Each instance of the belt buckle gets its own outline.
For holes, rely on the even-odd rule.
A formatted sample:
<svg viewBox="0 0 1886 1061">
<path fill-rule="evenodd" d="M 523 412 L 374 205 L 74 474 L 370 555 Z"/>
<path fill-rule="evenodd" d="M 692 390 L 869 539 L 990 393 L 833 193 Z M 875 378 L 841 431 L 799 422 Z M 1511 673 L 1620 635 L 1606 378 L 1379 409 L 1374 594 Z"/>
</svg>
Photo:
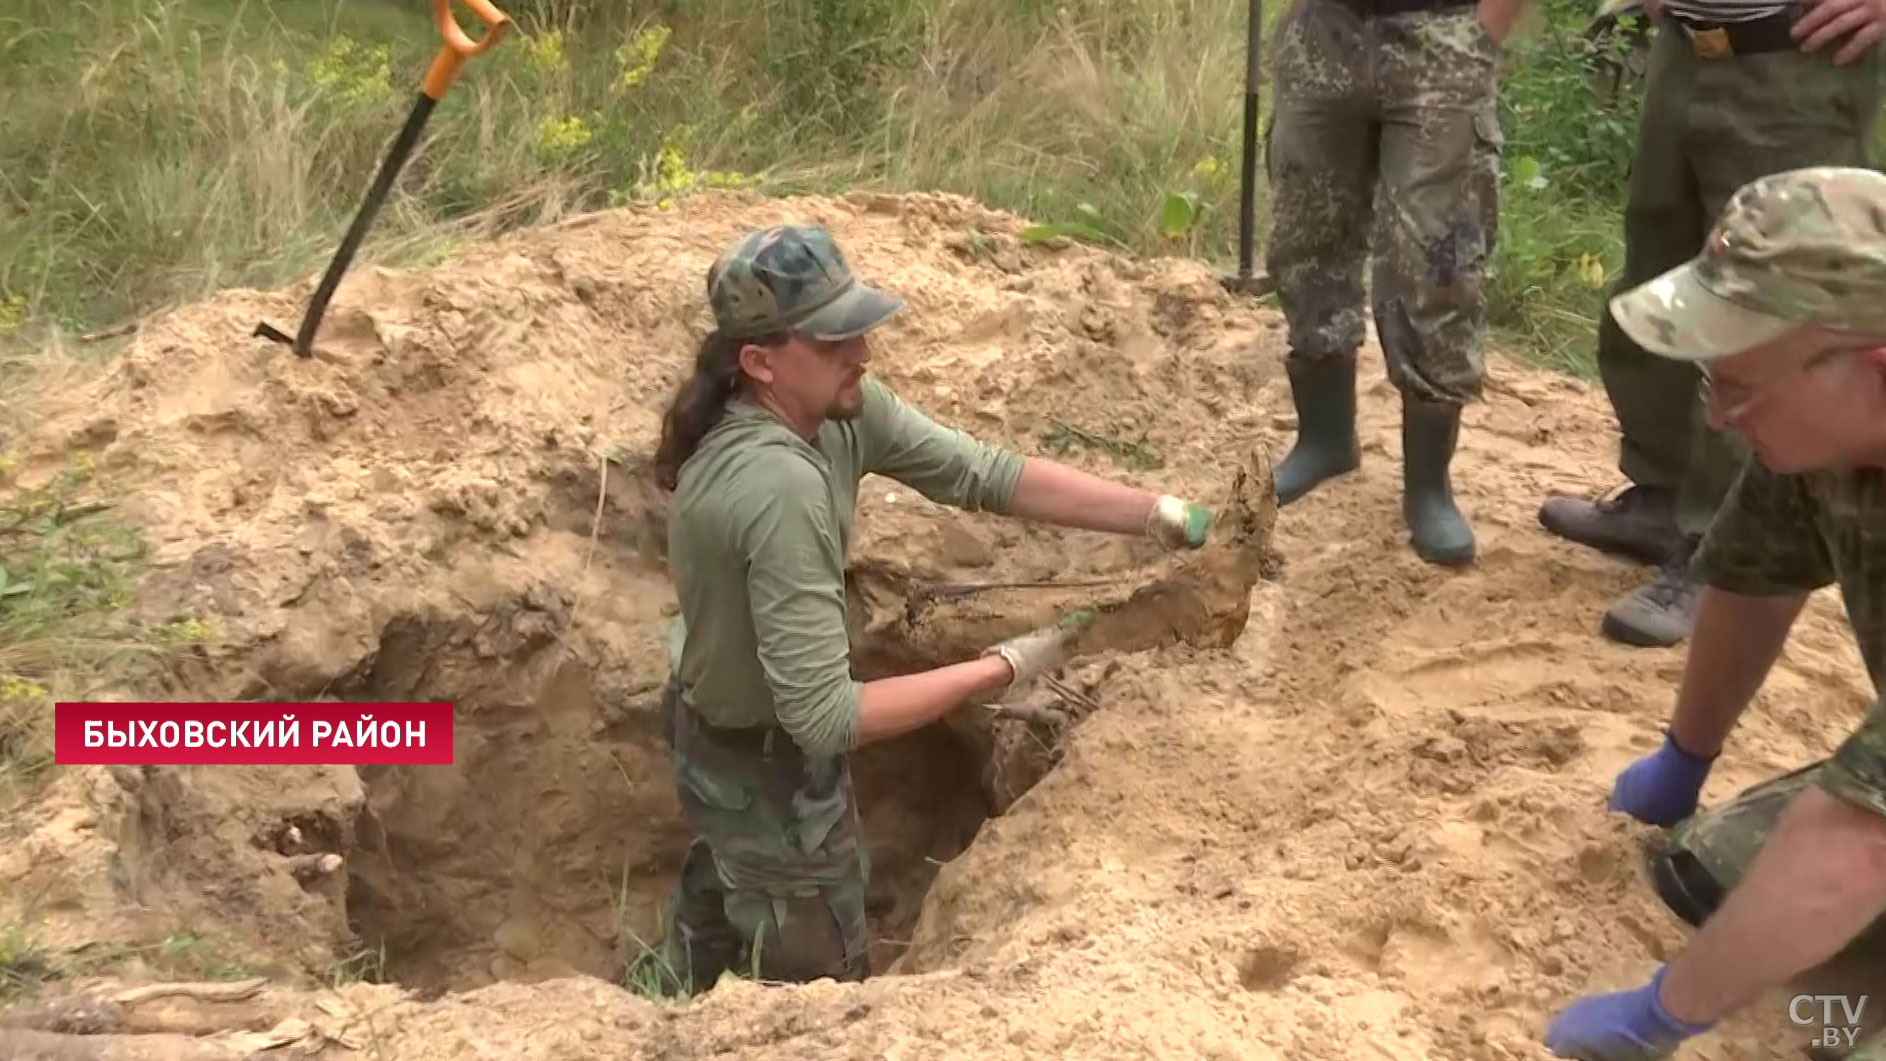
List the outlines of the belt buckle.
<svg viewBox="0 0 1886 1061">
<path fill-rule="evenodd" d="M 1733 55 L 1733 50 L 1725 28 L 1694 29 L 1685 27 L 1686 33 L 1696 54 L 1703 59 L 1720 59 Z"/>
</svg>

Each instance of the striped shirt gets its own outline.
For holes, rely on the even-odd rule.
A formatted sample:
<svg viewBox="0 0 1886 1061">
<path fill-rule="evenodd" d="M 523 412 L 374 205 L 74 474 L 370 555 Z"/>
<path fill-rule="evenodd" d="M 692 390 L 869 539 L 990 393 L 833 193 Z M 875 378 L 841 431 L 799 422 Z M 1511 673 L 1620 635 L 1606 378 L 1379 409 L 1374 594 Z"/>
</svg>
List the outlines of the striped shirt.
<svg viewBox="0 0 1886 1061">
<path fill-rule="evenodd" d="M 1661 10 L 1670 16 L 1690 22 L 1727 23 L 1759 20 L 1785 11 L 1796 5 L 1790 0 L 1679 0 L 1665 0 Z"/>
</svg>

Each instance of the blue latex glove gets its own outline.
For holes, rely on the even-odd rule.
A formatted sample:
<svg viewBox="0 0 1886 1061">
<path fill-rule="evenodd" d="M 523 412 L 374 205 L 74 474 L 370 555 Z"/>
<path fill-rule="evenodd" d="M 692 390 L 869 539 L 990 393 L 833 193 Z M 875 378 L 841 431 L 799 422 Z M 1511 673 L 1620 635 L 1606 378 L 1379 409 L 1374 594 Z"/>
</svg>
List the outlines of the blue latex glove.
<svg viewBox="0 0 1886 1061">
<path fill-rule="evenodd" d="M 1695 756 L 1685 751 L 1666 733 L 1664 744 L 1657 752 L 1637 760 L 1618 775 L 1609 804 L 1611 810 L 1625 812 L 1641 821 L 1654 825 L 1673 825 L 1694 813 L 1701 788 L 1715 759 Z"/>
<path fill-rule="evenodd" d="M 1710 1030 L 1712 1024 L 1692 1025 L 1679 1021 L 1664 1009 L 1657 996 L 1668 967 L 1660 967 L 1647 985 L 1628 991 L 1584 997 L 1566 1008 L 1552 1022 L 1545 1035 L 1545 1044 L 1556 1056 L 1584 1061 L 1648 1061 L 1669 1057 L 1684 1040 Z"/>
</svg>

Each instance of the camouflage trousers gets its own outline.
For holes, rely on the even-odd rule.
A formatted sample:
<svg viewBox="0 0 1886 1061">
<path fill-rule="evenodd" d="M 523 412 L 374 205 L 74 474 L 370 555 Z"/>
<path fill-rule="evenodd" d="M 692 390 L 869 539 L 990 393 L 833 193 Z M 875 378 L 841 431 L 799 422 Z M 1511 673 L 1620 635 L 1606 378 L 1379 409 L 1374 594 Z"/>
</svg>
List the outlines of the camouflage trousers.
<svg viewBox="0 0 1886 1061">
<path fill-rule="evenodd" d="M 1886 56 L 1877 45 L 1852 65 L 1835 66 L 1831 47 L 1810 54 L 1794 49 L 1703 58 L 1681 25 L 1667 17 L 1660 21 L 1651 46 L 1641 117 L 1625 202 L 1623 268 L 1606 298 L 1644 283 L 1696 255 L 1729 198 L 1746 183 L 1783 170 L 1820 165 L 1868 166 L 1873 153 L 1873 131 L 1879 116 Z M 1671 490 L 1676 496 L 1678 529 L 1690 538 L 1703 535 L 1749 453 L 1735 432 L 1714 430 L 1702 415 L 1701 378 L 1694 365 L 1650 354 L 1637 345 L 1606 311 L 1600 318 L 1596 354 L 1604 386 L 1621 429 L 1619 469 L 1635 485 Z"/>
<path fill-rule="evenodd" d="M 862 842 L 847 759 L 808 758 L 782 729 L 734 730 L 709 726 L 687 703 L 672 680 L 662 702 L 664 730 L 672 751 L 682 814 L 693 836 L 669 912 L 661 957 L 673 974 L 698 991 L 711 987 L 724 970 L 784 983 L 822 979 L 861 980 L 869 976 L 864 902 L 870 864 Z"/>
<path fill-rule="evenodd" d="M 1353 357 L 1365 337 L 1363 267 L 1375 243 L 1369 301 L 1390 377 L 1405 396 L 1461 404 L 1478 398 L 1484 374 L 1482 285 L 1497 238 L 1499 159 L 1503 138 L 1496 112 L 1499 46 L 1470 4 L 1384 15 L 1366 15 L 1344 0 L 1300 0 L 1280 28 L 1275 63 L 1275 106 L 1264 138 L 1272 220 L 1266 261 L 1289 326 L 1291 358 Z"/>
<path fill-rule="evenodd" d="M 1673 828 L 1666 847 L 1652 860 L 1652 876 L 1660 895 L 1675 913 L 1693 926 L 1700 926 L 1744 876 L 1770 832 L 1796 796 L 1817 782 L 1828 761 L 1823 760 L 1750 787 L 1723 805 L 1699 812 Z M 1875 920 L 1842 950 L 1842 954 L 1886 955 L 1886 916 Z M 1844 1057 L 1846 1061 L 1886 1061 L 1886 1028 L 1861 1037 Z"/>
</svg>

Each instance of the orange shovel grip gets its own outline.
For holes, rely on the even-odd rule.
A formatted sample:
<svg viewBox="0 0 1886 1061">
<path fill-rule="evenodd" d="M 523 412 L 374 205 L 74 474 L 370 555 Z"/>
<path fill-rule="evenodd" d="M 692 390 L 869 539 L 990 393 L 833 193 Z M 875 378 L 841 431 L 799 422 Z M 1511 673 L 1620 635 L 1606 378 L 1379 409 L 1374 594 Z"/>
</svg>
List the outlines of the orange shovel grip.
<svg viewBox="0 0 1886 1061">
<path fill-rule="evenodd" d="M 459 25 L 451 10 L 452 0 L 434 0 L 435 17 L 444 38 L 444 43 L 428 71 L 423 86 L 423 93 L 435 102 L 441 99 L 456 77 L 465 60 L 488 50 L 496 44 L 512 24 L 510 18 L 488 0 L 460 0 L 487 25 L 487 31 L 481 39 L 473 40 Z"/>
</svg>

